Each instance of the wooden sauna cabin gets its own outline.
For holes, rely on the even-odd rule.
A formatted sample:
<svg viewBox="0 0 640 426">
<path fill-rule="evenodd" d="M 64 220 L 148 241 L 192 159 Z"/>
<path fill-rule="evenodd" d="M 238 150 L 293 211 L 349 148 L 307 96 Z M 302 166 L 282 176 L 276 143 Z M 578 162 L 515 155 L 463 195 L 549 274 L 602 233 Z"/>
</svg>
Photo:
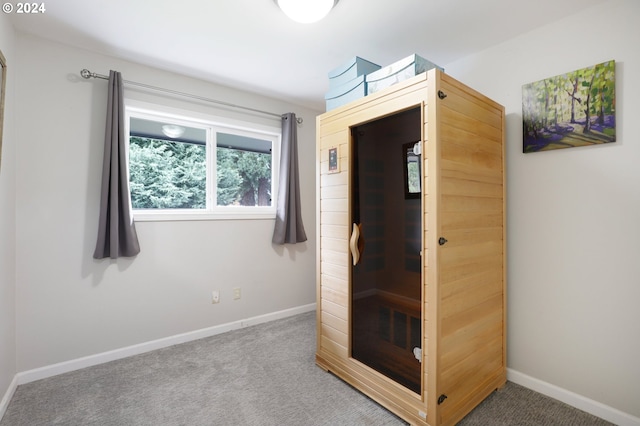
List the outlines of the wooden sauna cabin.
<svg viewBox="0 0 640 426">
<path fill-rule="evenodd" d="M 435 69 L 320 115 L 317 119 L 318 186 L 317 335 L 316 363 L 414 425 L 454 425 L 506 380 L 504 107 Z"/>
</svg>

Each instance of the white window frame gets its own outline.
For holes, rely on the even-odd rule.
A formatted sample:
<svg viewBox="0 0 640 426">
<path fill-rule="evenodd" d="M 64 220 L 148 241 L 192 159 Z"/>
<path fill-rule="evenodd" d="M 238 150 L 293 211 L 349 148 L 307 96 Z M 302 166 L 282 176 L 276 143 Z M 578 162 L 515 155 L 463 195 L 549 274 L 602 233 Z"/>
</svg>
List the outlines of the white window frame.
<svg viewBox="0 0 640 426">
<path fill-rule="evenodd" d="M 207 207 L 203 209 L 132 209 L 134 220 L 139 221 L 172 221 L 195 220 L 275 219 L 279 182 L 280 153 L 281 143 L 281 128 L 274 126 L 269 126 L 179 109 L 132 100 L 125 100 L 125 117 L 126 125 L 125 132 L 127 159 L 127 170 L 129 174 L 129 157 L 130 121 L 131 117 L 159 121 L 206 130 L 207 194 Z M 272 177 L 271 206 L 217 206 L 216 198 L 217 194 L 216 145 L 215 135 L 216 131 L 269 140 L 272 144 L 271 156 L 272 160 Z"/>
</svg>

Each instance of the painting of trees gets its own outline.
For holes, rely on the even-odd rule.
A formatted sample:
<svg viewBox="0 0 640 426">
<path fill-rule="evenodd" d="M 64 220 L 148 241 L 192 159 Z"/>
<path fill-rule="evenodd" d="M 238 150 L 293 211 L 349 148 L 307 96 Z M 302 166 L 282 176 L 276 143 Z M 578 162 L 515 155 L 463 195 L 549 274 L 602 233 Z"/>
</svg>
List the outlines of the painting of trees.
<svg viewBox="0 0 640 426">
<path fill-rule="evenodd" d="M 614 60 L 524 85 L 522 91 L 523 107 L 523 153 L 614 142 L 616 138 L 615 125 L 615 62 Z"/>
</svg>

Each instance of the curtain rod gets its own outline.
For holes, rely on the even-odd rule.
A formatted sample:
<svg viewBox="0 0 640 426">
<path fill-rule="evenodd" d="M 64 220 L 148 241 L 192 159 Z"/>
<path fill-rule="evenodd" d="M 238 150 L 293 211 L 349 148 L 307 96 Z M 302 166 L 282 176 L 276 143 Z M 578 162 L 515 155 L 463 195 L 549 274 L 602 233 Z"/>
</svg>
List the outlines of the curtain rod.
<svg viewBox="0 0 640 426">
<path fill-rule="evenodd" d="M 233 104 L 196 95 L 158 87 L 141 83 L 126 80 L 122 80 L 125 84 L 137 86 L 156 91 L 164 92 L 183 97 L 191 98 L 207 102 L 234 108 L 242 109 L 262 114 L 273 116 L 279 118 L 283 115 Z M 85 79 L 96 78 L 108 80 L 110 76 L 94 73 L 86 69 L 82 69 L 80 75 Z M 303 118 L 297 118 L 296 120 L 299 125 L 303 122 Z"/>
</svg>

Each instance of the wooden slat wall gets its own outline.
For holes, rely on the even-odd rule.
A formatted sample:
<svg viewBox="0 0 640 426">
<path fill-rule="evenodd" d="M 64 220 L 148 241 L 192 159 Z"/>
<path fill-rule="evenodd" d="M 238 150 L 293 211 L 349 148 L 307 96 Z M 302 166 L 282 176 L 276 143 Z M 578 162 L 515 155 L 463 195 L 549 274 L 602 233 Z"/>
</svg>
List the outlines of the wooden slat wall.
<svg viewBox="0 0 640 426">
<path fill-rule="evenodd" d="M 397 85 L 398 92 L 370 95 L 359 102 L 325 113 L 317 119 L 318 156 L 319 160 L 318 204 L 319 208 L 318 285 L 318 353 L 327 352 L 347 361 L 349 349 L 349 279 L 350 273 L 348 243 L 351 231 L 349 220 L 349 192 L 350 144 L 350 127 L 401 110 L 412 104 L 420 105 L 424 96 L 424 87 L 414 83 L 425 82 L 425 75 Z M 328 173 L 328 150 L 338 146 L 340 164 L 339 173 Z"/>
<path fill-rule="evenodd" d="M 506 367 L 504 356 L 504 218 L 503 139 L 504 109 L 483 96 L 462 86 L 454 80 L 443 75 L 439 87 L 448 96 L 438 103 L 438 142 L 440 147 L 438 162 L 438 233 L 449 241 L 439 248 L 437 270 L 439 283 L 438 296 L 439 339 L 437 349 L 438 393 L 447 394 L 447 398 L 438 408 L 438 424 L 453 424 L 466 414 L 467 408 L 481 400 L 495 383 L 504 382 Z"/>
<path fill-rule="evenodd" d="M 346 127 L 337 132 L 319 135 L 320 183 L 319 216 L 320 220 L 319 233 L 319 267 L 320 271 L 319 296 L 318 352 L 325 351 L 342 358 L 347 359 L 349 344 L 349 302 L 348 291 L 349 267 L 348 240 L 349 236 L 348 197 L 349 158 L 348 153 L 349 132 Z M 338 147 L 339 161 L 339 173 L 328 173 L 329 148 Z"/>
<path fill-rule="evenodd" d="M 432 117 L 435 110 L 431 110 L 429 104 L 430 98 L 423 108 L 422 151 L 422 196 L 421 200 L 422 204 L 422 212 L 423 216 L 422 221 L 423 238 L 422 245 L 422 282 L 423 286 L 422 293 L 422 318 L 423 322 L 422 327 L 422 338 L 423 360 L 421 364 L 423 380 L 423 399 L 427 407 L 429 407 L 429 397 L 435 390 L 435 374 L 431 376 L 430 367 L 431 363 L 430 346 L 428 345 L 435 343 L 435 328 L 430 328 L 430 317 L 428 284 L 429 258 L 429 244 L 428 246 L 429 237 L 429 195 L 430 176 L 429 169 L 430 164 L 429 151 L 429 121 Z M 436 81 L 430 81 L 429 89 L 434 89 Z M 424 410 L 427 414 L 430 410 Z"/>
</svg>

